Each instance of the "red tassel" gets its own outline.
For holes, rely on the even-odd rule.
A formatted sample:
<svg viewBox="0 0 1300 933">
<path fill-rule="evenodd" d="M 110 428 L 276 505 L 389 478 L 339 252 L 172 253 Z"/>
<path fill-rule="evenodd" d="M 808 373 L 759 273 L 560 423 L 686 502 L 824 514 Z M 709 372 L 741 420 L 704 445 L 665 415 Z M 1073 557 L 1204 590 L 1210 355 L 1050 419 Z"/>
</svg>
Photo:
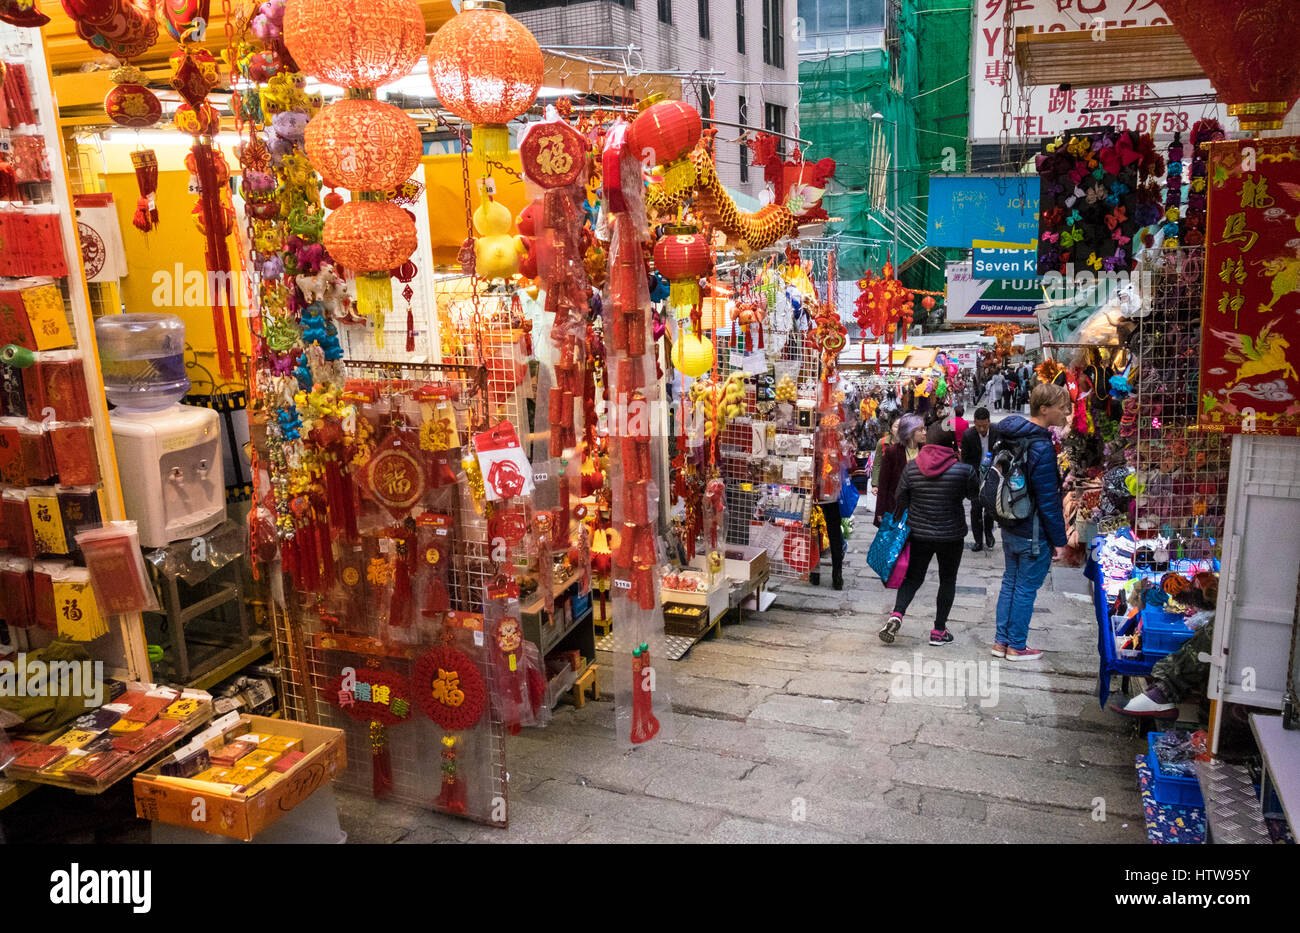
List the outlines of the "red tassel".
<svg viewBox="0 0 1300 933">
<path fill-rule="evenodd" d="M 412 623 L 410 613 L 412 598 L 408 554 L 409 548 L 403 543 L 399 543 L 393 586 L 390 602 L 389 624 L 396 627 L 409 627 Z"/>
<path fill-rule="evenodd" d="M 151 220 L 149 202 L 146 197 L 140 197 L 137 202 L 137 207 L 133 217 L 133 226 L 145 233 L 152 230 L 154 225 Z"/>
<path fill-rule="evenodd" d="M 653 700 L 646 674 L 651 665 L 648 650 L 643 646 L 634 651 L 632 664 L 633 674 L 633 705 L 630 740 L 636 745 L 656 737 L 661 725 L 653 713 Z"/>
<path fill-rule="evenodd" d="M 415 336 L 413 312 L 411 305 L 408 302 L 407 315 L 406 338 L 406 352 L 414 352 L 415 348 Z"/>
<path fill-rule="evenodd" d="M 372 795 L 377 799 L 383 798 L 390 792 L 393 786 L 392 766 L 385 725 L 377 721 L 370 721 L 369 730 L 372 753 Z"/>
</svg>

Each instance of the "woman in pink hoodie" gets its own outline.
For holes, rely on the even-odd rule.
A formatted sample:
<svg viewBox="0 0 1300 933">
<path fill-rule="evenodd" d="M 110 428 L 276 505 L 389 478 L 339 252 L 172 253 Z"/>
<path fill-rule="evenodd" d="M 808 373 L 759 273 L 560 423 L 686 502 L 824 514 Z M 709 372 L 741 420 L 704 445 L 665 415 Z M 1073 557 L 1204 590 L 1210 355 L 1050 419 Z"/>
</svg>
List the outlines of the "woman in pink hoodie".
<svg viewBox="0 0 1300 933">
<path fill-rule="evenodd" d="M 964 550 L 964 539 L 967 532 L 965 501 L 978 497 L 978 479 L 974 469 L 959 459 L 954 449 L 955 435 L 942 421 L 930 426 L 926 440 L 917 457 L 903 469 L 894 505 L 897 514 L 908 513 L 910 554 L 906 573 L 897 595 L 894 610 L 878 634 L 883 642 L 893 644 L 907 608 L 924 581 L 932 558 L 938 557 L 939 585 L 934 626 L 930 632 L 930 645 L 939 646 L 952 642 L 953 638 L 946 628 L 947 618 L 953 602 L 958 571 Z"/>
</svg>

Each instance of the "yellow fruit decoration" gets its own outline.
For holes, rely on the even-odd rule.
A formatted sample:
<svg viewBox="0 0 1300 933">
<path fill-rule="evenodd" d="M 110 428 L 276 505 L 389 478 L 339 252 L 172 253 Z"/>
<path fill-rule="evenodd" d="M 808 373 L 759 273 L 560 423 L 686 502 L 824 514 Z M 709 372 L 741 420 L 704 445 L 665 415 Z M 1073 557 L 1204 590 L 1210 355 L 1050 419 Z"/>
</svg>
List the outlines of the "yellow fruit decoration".
<svg viewBox="0 0 1300 933">
<path fill-rule="evenodd" d="M 692 378 L 697 378 L 710 370 L 714 361 L 714 346 L 712 340 L 706 337 L 702 338 L 693 334 L 682 334 L 674 346 L 672 354 L 672 362 L 675 369 Z"/>
</svg>

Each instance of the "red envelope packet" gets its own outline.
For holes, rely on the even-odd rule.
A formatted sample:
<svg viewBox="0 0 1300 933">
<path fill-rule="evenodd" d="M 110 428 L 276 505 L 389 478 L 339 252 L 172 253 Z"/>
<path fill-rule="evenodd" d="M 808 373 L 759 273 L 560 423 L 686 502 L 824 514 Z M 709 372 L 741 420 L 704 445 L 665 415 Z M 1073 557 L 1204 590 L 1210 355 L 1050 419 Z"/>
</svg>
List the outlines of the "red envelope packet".
<svg viewBox="0 0 1300 933">
<path fill-rule="evenodd" d="M 114 770 L 121 764 L 127 760 L 129 756 L 119 751 L 108 750 L 89 753 L 79 762 L 66 772 L 68 779 L 78 783 L 93 784 Z"/>
<path fill-rule="evenodd" d="M 69 751 L 64 747 L 41 744 L 35 744 L 11 763 L 12 767 L 30 770 L 37 770 L 53 763 L 63 757 Z"/>
<path fill-rule="evenodd" d="M 61 486 L 95 486 L 100 479 L 92 426 L 87 422 L 73 422 L 53 424 L 50 433 L 51 445 Z M 0 448 L 0 476 L 4 471 L 2 460 L 4 453 Z M 0 424 L 0 443 L 4 437 L 4 426 Z M 17 432 L 14 427 L 15 442 Z"/>
<path fill-rule="evenodd" d="M 131 710 L 125 714 L 123 718 L 132 721 L 150 723 L 156 719 L 159 713 L 174 701 L 177 695 L 163 696 L 152 696 L 141 693 L 138 699 L 132 698 L 131 703 Z"/>
<path fill-rule="evenodd" d="M 139 730 L 117 736 L 113 741 L 113 749 L 124 752 L 135 753 L 145 750 L 157 743 L 165 740 L 182 729 L 182 724 L 178 722 L 169 720 L 155 720 Z"/>
<path fill-rule="evenodd" d="M 306 754 L 300 751 L 291 751 L 285 753 L 276 761 L 270 765 L 270 770 L 281 773 L 287 772 L 294 764 L 306 757 Z"/>
</svg>

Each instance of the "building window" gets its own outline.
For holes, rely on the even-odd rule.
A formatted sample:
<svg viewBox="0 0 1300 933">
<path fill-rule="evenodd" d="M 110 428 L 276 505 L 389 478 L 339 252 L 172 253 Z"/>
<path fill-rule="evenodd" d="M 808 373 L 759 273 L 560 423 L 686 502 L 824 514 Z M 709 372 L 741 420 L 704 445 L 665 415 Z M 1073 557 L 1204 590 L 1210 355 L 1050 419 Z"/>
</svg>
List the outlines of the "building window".
<svg viewBox="0 0 1300 933">
<path fill-rule="evenodd" d="M 763 0 L 763 59 L 765 63 L 780 68 L 784 68 L 784 45 L 783 0 Z"/>
<path fill-rule="evenodd" d="M 828 35 L 842 35 L 846 32 L 884 28 L 885 22 L 884 0 L 798 0 L 798 15 L 802 22 L 803 34 L 807 36 Z"/>
<path fill-rule="evenodd" d="M 699 27 L 699 37 L 707 39 L 711 37 L 710 19 L 709 0 L 697 0 Z"/>
<path fill-rule="evenodd" d="M 736 13 L 737 47 L 738 53 L 742 55 L 746 53 L 745 39 L 745 25 L 744 4 L 745 0 L 736 0 Z"/>
<path fill-rule="evenodd" d="M 671 0 L 658 0 L 658 18 L 661 23 L 672 23 L 671 4 Z"/>
<path fill-rule="evenodd" d="M 739 96 L 738 122 L 741 126 L 741 131 L 742 140 L 740 144 L 740 183 L 747 183 L 749 179 L 749 167 L 750 157 L 748 147 L 744 140 L 746 134 L 744 128 L 748 123 L 748 106 L 746 96 Z"/>
<path fill-rule="evenodd" d="M 786 134 L 787 107 L 769 103 L 764 107 L 764 126 L 767 131 L 776 134 Z M 786 140 L 779 135 L 777 139 L 778 152 L 784 158 L 786 150 Z"/>
<path fill-rule="evenodd" d="M 702 118 L 702 123 L 706 128 L 711 126 L 712 107 L 715 93 L 713 87 L 706 82 L 700 85 L 700 114 Z"/>
</svg>

